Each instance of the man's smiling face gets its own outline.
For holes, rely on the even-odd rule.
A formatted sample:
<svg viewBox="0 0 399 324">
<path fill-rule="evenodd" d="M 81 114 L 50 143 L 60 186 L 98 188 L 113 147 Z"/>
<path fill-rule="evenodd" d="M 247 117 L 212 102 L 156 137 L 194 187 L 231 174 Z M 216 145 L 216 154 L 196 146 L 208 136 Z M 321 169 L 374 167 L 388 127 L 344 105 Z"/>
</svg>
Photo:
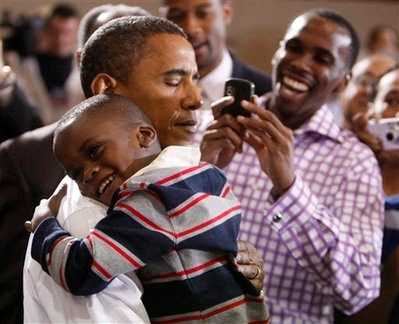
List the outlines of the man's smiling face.
<svg viewBox="0 0 399 324">
<path fill-rule="evenodd" d="M 346 78 L 349 74 L 350 49 L 351 39 L 349 33 L 335 22 L 313 15 L 303 15 L 296 19 L 291 25 L 273 59 L 273 72 L 275 103 L 275 112 L 286 125 L 294 129 L 300 126 L 310 118 L 330 97 L 334 93 L 340 90 L 347 81 Z"/>
</svg>

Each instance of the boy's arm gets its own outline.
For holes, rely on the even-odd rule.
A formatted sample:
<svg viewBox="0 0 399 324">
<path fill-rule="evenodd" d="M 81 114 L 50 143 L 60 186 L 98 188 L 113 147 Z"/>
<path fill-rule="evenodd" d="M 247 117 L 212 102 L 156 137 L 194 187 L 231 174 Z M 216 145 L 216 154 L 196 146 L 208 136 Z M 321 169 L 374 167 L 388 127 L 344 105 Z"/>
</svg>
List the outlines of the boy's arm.
<svg viewBox="0 0 399 324">
<path fill-rule="evenodd" d="M 32 246 L 32 256 L 53 279 L 66 290 L 76 295 L 87 295 L 96 293 L 104 289 L 114 277 L 122 273 L 138 269 L 148 262 L 165 254 L 176 244 L 171 231 L 163 224 L 154 224 L 153 219 L 165 219 L 164 215 L 165 211 L 158 200 L 144 192 L 139 192 L 128 198 L 125 202 L 129 209 L 115 209 L 96 226 L 85 239 L 76 239 L 63 229 L 54 217 L 42 221 L 35 231 Z M 152 217 L 147 217 L 150 212 Z"/>
</svg>

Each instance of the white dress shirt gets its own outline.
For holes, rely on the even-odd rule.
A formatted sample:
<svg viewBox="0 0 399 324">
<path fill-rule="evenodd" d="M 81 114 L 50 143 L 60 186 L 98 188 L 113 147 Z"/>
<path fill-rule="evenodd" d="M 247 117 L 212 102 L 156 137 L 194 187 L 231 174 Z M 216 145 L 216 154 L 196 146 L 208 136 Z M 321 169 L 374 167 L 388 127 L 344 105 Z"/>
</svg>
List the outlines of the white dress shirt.
<svg viewBox="0 0 399 324">
<path fill-rule="evenodd" d="M 142 292 L 140 283 L 135 274 L 121 275 L 114 279 L 106 289 L 97 294 L 89 296 L 74 296 L 56 284 L 50 276 L 42 270 L 39 264 L 31 258 L 31 252 L 32 234 L 27 248 L 23 273 L 24 309 L 24 323 L 150 323 L 149 319 L 141 299 Z M 63 227 L 76 237 L 86 237 L 89 232 L 106 214 L 107 206 L 81 195 L 77 185 L 69 178 L 65 176 L 60 185 L 66 182 L 68 186 L 67 195 L 62 201 L 57 219 Z"/>
<path fill-rule="evenodd" d="M 195 133 L 193 142 L 197 145 L 201 142 L 203 134 L 209 125 L 214 120 L 211 108 L 211 103 L 223 97 L 225 84 L 227 79 L 231 78 L 233 67 L 232 57 L 226 49 L 223 54 L 222 62 L 212 71 L 200 79 L 199 83 L 202 91 L 202 96 L 204 103 L 200 109 L 196 111 L 197 117 L 197 129 Z"/>
</svg>

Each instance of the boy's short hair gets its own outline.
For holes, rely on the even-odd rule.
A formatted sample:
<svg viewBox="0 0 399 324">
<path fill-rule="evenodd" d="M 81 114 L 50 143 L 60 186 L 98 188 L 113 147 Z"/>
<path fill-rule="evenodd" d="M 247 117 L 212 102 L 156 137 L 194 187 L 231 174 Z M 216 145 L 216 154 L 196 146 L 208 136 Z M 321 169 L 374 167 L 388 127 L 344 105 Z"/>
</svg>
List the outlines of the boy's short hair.
<svg viewBox="0 0 399 324">
<path fill-rule="evenodd" d="M 107 73 L 124 84 L 128 82 L 134 66 L 139 63 L 146 53 L 146 42 L 149 37 L 158 34 L 171 34 L 180 36 L 187 39 L 186 35 L 180 27 L 165 19 L 152 16 L 137 16 L 135 17 L 124 17 L 115 19 L 107 23 L 96 30 L 86 43 L 82 51 L 81 66 L 81 82 L 84 93 L 86 97 L 92 96 L 91 83 L 97 74 L 102 73 Z"/>
<path fill-rule="evenodd" d="M 126 97 L 114 94 L 99 94 L 83 101 L 64 114 L 58 122 L 54 137 L 55 138 L 64 125 L 68 123 L 71 120 L 78 116 L 92 116 L 102 114 L 104 118 L 115 120 L 119 127 L 127 127 L 133 123 L 142 122 L 152 125 L 151 121 L 149 119 L 139 107 Z"/>
</svg>

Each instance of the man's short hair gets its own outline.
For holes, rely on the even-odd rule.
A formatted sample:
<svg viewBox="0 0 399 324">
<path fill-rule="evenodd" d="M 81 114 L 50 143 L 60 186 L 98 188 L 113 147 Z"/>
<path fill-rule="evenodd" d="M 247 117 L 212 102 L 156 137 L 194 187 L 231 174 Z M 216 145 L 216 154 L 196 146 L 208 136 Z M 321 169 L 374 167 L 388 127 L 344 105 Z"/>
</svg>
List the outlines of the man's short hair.
<svg viewBox="0 0 399 324">
<path fill-rule="evenodd" d="M 70 121 L 79 116 L 97 116 L 100 114 L 106 119 L 111 119 L 116 122 L 117 122 L 119 127 L 127 127 L 133 123 L 142 122 L 152 125 L 151 121 L 149 119 L 140 108 L 129 99 L 123 96 L 115 94 L 101 94 L 90 97 L 75 106 L 62 116 L 57 125 L 54 137 L 56 137 L 61 128 Z"/>
<path fill-rule="evenodd" d="M 93 32 L 93 28 L 95 24 L 98 17 L 104 13 L 111 13 L 111 11 L 113 15 L 119 15 L 119 17 L 126 16 L 146 16 L 151 14 L 140 7 L 136 6 L 131 6 L 123 4 L 114 5 L 110 4 L 105 4 L 93 8 L 86 13 L 81 19 L 79 27 L 77 40 L 78 48 L 82 48 L 89 38 Z"/>
<path fill-rule="evenodd" d="M 145 16 L 143 17 L 126 17 L 115 19 L 107 23 L 94 32 L 85 45 L 82 52 L 81 67 L 81 79 L 82 87 L 86 97 L 92 96 L 91 83 L 96 75 L 100 73 L 107 73 L 124 84 L 127 84 L 134 66 L 139 63 L 145 54 L 147 48 L 146 43 L 149 37 L 158 34 L 172 34 L 187 38 L 182 29 L 173 23 L 165 19 L 152 16 Z"/>
<path fill-rule="evenodd" d="M 347 61 L 349 67 L 352 68 L 357 59 L 360 44 L 358 35 L 355 29 L 351 23 L 345 18 L 337 12 L 330 9 L 319 8 L 317 9 L 313 9 L 306 12 L 302 15 L 312 15 L 317 17 L 321 17 L 331 21 L 344 28 L 348 33 L 351 39 L 350 50 L 350 59 L 348 63 Z"/>
</svg>

